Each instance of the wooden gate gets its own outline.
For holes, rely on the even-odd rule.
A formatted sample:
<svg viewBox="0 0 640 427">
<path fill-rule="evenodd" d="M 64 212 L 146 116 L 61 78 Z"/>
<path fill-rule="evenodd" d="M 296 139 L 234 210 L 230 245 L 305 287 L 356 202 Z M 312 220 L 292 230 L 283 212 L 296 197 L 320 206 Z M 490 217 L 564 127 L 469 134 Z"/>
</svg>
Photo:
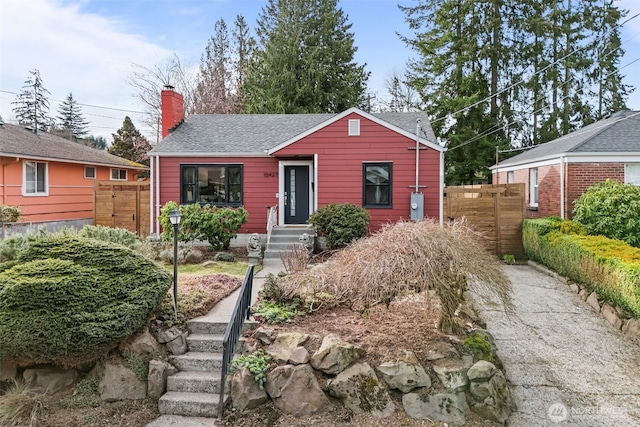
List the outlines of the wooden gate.
<svg viewBox="0 0 640 427">
<path fill-rule="evenodd" d="M 149 236 L 150 192 L 150 181 L 136 182 L 98 181 L 95 188 L 94 197 L 94 225 L 100 225 L 126 229 L 144 237 Z"/>
<path fill-rule="evenodd" d="M 524 257 L 524 251 L 522 243 L 522 223 L 525 217 L 526 202 L 525 197 L 525 186 L 522 182 L 517 184 L 494 184 L 466 186 L 444 187 L 444 219 L 459 219 L 464 217 L 470 226 L 486 236 L 488 249 L 499 256 L 511 254 L 518 258 Z"/>
</svg>

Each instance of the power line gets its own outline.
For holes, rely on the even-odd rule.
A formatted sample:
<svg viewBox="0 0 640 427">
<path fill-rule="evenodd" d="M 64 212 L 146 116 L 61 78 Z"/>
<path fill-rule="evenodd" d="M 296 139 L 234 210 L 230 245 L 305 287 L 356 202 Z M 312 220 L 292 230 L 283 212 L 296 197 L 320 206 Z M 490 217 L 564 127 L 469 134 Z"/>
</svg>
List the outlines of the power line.
<svg viewBox="0 0 640 427">
<path fill-rule="evenodd" d="M 101 109 L 124 112 L 140 114 L 146 114 L 145 112 L 141 111 L 125 109 L 110 107 L 101 106 L 76 102 L 77 105 L 82 106 Z M 4 90 L 0 90 L 0 92 L 9 94 L 14 95 L 18 95 L 20 94 L 15 92 Z M 53 98 L 48 98 L 51 100 L 57 102 L 65 102 L 65 100 L 61 100 Z"/>
</svg>

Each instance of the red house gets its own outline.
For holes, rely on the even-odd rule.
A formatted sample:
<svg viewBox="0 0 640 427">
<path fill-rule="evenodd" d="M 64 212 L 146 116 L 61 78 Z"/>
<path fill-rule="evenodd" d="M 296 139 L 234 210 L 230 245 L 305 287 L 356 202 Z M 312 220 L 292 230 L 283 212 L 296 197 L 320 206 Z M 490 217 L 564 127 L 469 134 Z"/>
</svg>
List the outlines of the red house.
<svg viewBox="0 0 640 427">
<path fill-rule="evenodd" d="M 554 140 L 540 145 L 491 167 L 494 183 L 525 183 L 528 207 L 527 217 L 532 218 L 552 216 L 570 218 L 574 203 L 590 186 L 608 179 L 613 179 L 621 182 L 640 185 L 640 111 L 622 111 Z"/>
<path fill-rule="evenodd" d="M 314 211 L 328 203 L 353 203 L 365 208 L 371 213 L 371 231 L 375 231 L 384 223 L 402 220 L 442 217 L 443 149 L 436 142 L 426 113 L 386 113 L 372 114 L 353 108 L 338 114 L 191 115 L 183 117 L 183 97 L 169 88 L 162 91 L 162 117 L 163 139 L 150 151 L 152 187 L 151 204 L 152 218 L 158 217 L 161 206 L 171 200 L 181 204 L 198 203 L 233 207 L 244 206 L 250 217 L 239 233 L 266 233 L 269 210 L 277 208 L 277 225 L 304 224 Z M 159 227 L 156 221 L 151 232 L 158 232 Z"/>
</svg>

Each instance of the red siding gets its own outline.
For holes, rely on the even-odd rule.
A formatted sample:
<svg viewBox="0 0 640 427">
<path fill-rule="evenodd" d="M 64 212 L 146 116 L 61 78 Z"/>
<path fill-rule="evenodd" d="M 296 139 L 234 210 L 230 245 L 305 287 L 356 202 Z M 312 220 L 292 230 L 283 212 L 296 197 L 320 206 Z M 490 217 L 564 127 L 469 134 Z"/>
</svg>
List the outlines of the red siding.
<svg viewBox="0 0 640 427">
<path fill-rule="evenodd" d="M 392 208 L 384 209 L 380 208 L 370 209 L 372 231 L 378 229 L 383 223 L 410 218 L 410 195 L 413 190 L 407 186 L 415 185 L 415 148 L 415 141 L 354 113 L 343 118 L 329 125 L 275 153 L 278 157 L 290 157 L 294 156 L 309 157 L 318 154 L 318 180 L 316 187 L 318 194 L 318 207 L 331 203 L 341 202 L 362 205 L 363 184 L 362 179 L 362 163 L 367 162 L 392 162 Z M 428 186 L 419 190 L 425 194 L 425 216 L 439 218 L 439 167 L 440 155 L 438 151 L 430 148 L 420 150 L 419 184 Z M 348 119 L 360 119 L 360 136 L 348 136 Z"/>
<path fill-rule="evenodd" d="M 243 203 L 249 214 L 248 222 L 241 228 L 240 233 L 265 233 L 266 229 L 268 208 L 277 205 L 278 201 L 276 194 L 278 190 L 278 160 L 270 157 L 255 158 L 251 157 L 215 158 L 206 157 L 200 158 L 189 158 L 179 157 L 175 158 L 160 158 L 160 206 L 170 201 L 180 202 L 180 166 L 190 164 L 243 164 Z"/>
<path fill-rule="evenodd" d="M 279 160 L 312 160 L 317 154 L 317 164 L 313 164 L 317 171 L 318 179 L 314 186 L 318 196 L 318 207 L 331 203 L 352 203 L 361 206 L 363 195 L 363 162 L 392 162 L 392 208 L 369 209 L 371 216 L 371 232 L 379 229 L 382 224 L 410 218 L 410 195 L 413 190 L 409 185 L 415 185 L 415 141 L 353 113 L 274 153 L 276 157 L 241 157 L 217 158 L 161 157 L 159 166 L 160 176 L 160 205 L 180 199 L 180 164 L 243 164 L 243 203 L 249 214 L 248 221 L 239 233 L 266 233 L 267 212 L 269 207 L 278 205 L 276 194 L 279 190 Z M 419 190 L 425 194 L 425 217 L 439 218 L 439 168 L 440 154 L 435 148 L 420 149 L 420 161 L 419 184 L 427 186 Z M 360 136 L 348 136 L 348 119 L 361 119 Z"/>
</svg>

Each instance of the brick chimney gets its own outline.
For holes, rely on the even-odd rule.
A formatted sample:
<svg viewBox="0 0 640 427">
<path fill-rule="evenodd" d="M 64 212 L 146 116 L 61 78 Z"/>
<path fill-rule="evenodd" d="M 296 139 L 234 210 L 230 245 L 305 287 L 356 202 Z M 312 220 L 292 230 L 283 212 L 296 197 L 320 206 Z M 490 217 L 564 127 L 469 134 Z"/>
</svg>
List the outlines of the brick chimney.
<svg viewBox="0 0 640 427">
<path fill-rule="evenodd" d="M 184 118 L 184 97 L 179 93 L 174 91 L 174 86 L 166 85 L 161 93 L 161 104 L 162 126 L 162 137 L 165 138 L 175 127 L 181 123 Z"/>
</svg>

